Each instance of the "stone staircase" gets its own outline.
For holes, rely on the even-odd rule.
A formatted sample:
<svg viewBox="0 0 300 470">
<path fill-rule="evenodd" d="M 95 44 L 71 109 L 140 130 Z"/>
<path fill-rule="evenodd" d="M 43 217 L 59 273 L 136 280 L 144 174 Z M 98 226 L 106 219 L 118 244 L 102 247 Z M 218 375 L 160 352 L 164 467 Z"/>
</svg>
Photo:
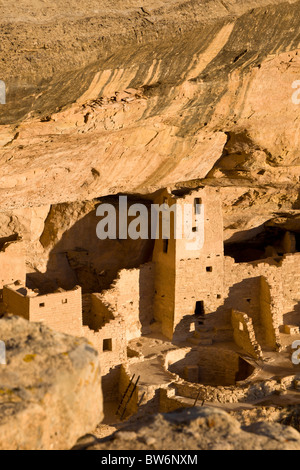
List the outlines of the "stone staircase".
<svg viewBox="0 0 300 470">
<path fill-rule="evenodd" d="M 192 337 L 188 338 L 188 342 L 194 345 L 199 346 L 205 346 L 212 345 L 213 343 L 213 338 L 212 340 L 213 332 L 213 328 L 211 328 L 203 326 L 199 326 L 194 332 Z"/>
</svg>

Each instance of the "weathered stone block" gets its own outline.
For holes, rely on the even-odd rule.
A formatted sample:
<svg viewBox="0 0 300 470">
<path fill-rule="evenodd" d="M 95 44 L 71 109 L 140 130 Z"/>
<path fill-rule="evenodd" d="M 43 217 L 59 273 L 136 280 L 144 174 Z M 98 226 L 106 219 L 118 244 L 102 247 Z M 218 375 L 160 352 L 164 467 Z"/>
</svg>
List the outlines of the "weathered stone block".
<svg viewBox="0 0 300 470">
<path fill-rule="evenodd" d="M 0 449 L 42 450 L 67 449 L 73 446 L 79 437 L 93 430 L 102 419 L 102 402 L 101 381 L 98 354 L 84 338 L 76 338 L 55 332 L 43 325 L 29 322 L 19 317 L 9 316 L 0 320 L 0 336 L 6 347 L 6 365 L 0 365 Z"/>
</svg>

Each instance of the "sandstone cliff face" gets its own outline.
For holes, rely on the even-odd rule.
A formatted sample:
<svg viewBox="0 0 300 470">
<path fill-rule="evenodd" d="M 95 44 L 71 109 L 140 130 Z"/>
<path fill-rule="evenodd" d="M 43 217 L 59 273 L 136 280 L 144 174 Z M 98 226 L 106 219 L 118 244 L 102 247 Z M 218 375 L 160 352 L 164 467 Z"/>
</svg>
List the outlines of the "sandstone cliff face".
<svg viewBox="0 0 300 470">
<path fill-rule="evenodd" d="M 149 193 L 166 186 L 206 183 L 222 186 L 228 239 L 237 232 L 257 227 L 278 212 L 296 213 L 299 209 L 298 195 L 299 177 L 299 107 L 292 102 L 292 83 L 299 78 L 299 2 L 276 0 L 252 1 L 182 0 L 174 2 L 158 1 L 119 1 L 114 3 L 90 1 L 83 6 L 72 0 L 61 5 L 36 1 L 29 10 L 23 0 L 16 5 L 1 5 L 1 55 L 0 78 L 7 83 L 7 104 L 0 106 L 0 152 L 2 167 L 0 180 L 1 210 L 38 206 L 92 198 L 120 192 Z"/>
<path fill-rule="evenodd" d="M 19 0 L 16 4 L 8 1 L 0 5 L 0 77 L 7 85 L 7 104 L 0 106 L 0 244 L 20 237 L 26 242 L 27 270 L 37 283 L 54 281 L 67 288 L 80 281 L 86 291 L 99 291 L 111 282 L 119 268 L 136 266 L 146 261 L 152 247 L 147 244 L 126 242 L 100 246 L 95 234 L 95 207 L 99 197 L 121 193 L 131 193 L 149 196 L 162 187 L 177 189 L 205 184 L 217 187 L 222 195 L 226 241 L 239 244 L 260 233 L 264 225 L 300 233 L 299 107 L 292 99 L 294 82 L 300 79 L 300 1 L 268 0 L 118 0 L 114 2 L 90 0 L 82 4 L 74 0 L 32 0 Z M 251 448 L 299 448 L 299 436 L 289 430 L 269 429 L 258 432 L 259 438 L 223 416 L 204 415 L 195 418 L 201 429 L 191 448 L 201 441 L 204 448 L 222 447 L 243 448 L 251 442 Z M 41 441 L 33 429 L 30 435 L 37 441 L 17 441 L 26 437 L 14 433 L 15 426 L 6 427 L 5 418 L 1 424 L 8 441 L 20 447 L 70 447 L 76 438 L 97 424 L 100 418 L 98 408 L 94 416 L 88 416 L 88 426 L 81 427 L 77 416 L 75 433 L 63 437 L 48 435 Z M 31 412 L 39 423 L 48 414 L 38 402 L 34 410 L 26 406 L 26 397 L 47 395 L 46 385 L 37 391 L 25 375 L 22 395 L 4 391 L 4 399 L 12 400 L 11 423 L 19 420 L 18 405 L 27 420 Z M 225 430 L 217 445 L 212 429 L 211 440 L 204 440 L 211 422 L 217 422 Z M 161 428 L 169 420 L 159 417 L 152 427 L 161 439 Z M 24 366 L 20 352 L 27 340 L 22 335 L 16 361 Z M 175 444 L 174 434 L 168 426 L 170 441 L 165 443 L 166 449 Z M 5 377 L 5 390 L 14 390 L 9 378 Z M 53 371 L 55 385 L 61 386 Z M 141 439 L 142 445 L 155 445 Z M 71 422 L 72 412 L 65 414 Z"/>
</svg>

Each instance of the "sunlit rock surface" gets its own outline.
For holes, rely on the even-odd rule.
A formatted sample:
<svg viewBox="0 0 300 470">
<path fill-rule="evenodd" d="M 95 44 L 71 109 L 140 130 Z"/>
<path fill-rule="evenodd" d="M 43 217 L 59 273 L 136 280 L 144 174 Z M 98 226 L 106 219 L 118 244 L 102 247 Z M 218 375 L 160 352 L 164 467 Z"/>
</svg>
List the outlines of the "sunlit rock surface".
<svg viewBox="0 0 300 470">
<path fill-rule="evenodd" d="M 76 338 L 55 332 L 43 325 L 29 322 L 17 317 L 10 316 L 0 320 L 1 340 L 6 344 L 6 365 L 0 365 L 0 449 L 5 450 L 44 450 L 67 449 L 74 445 L 79 437 L 93 430 L 102 418 L 102 400 L 101 381 L 98 354 L 84 338 Z"/>
<path fill-rule="evenodd" d="M 2 171 L 0 182 L 1 209 L 21 208 L 87 199 L 120 192 L 148 193 L 165 186 L 175 186 L 188 181 L 205 179 L 208 184 L 220 184 L 223 189 L 229 239 L 234 232 L 252 228 L 266 221 L 274 211 L 299 211 L 298 197 L 299 169 L 298 154 L 299 138 L 298 107 L 292 102 L 293 82 L 299 78 L 299 2 L 269 1 L 175 1 L 132 1 L 112 3 L 90 1 L 80 8 L 73 0 L 63 5 L 37 3 L 29 10 L 23 1 L 1 7 L 1 78 L 7 83 L 7 104 L 0 107 L 0 132 Z M 248 211 L 243 210 L 243 201 L 247 202 Z"/>
<path fill-rule="evenodd" d="M 291 427 L 261 421 L 252 425 L 242 427 L 235 419 L 222 410 L 206 407 L 196 407 L 162 415 L 157 415 L 149 419 L 131 426 L 113 435 L 108 441 L 96 442 L 91 439 L 86 441 L 83 447 L 93 450 L 184 450 L 300 450 L 300 433 Z M 80 441 L 77 446 L 80 448 Z"/>
</svg>

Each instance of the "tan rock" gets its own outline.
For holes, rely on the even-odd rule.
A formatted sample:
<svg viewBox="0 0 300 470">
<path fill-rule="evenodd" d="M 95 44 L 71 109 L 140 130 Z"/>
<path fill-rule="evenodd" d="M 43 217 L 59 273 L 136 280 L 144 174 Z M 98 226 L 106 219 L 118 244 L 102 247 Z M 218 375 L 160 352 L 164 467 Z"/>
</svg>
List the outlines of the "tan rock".
<svg viewBox="0 0 300 470">
<path fill-rule="evenodd" d="M 93 430 L 102 418 L 102 396 L 98 354 L 83 338 L 77 338 L 54 332 L 42 324 L 30 323 L 18 317 L 9 316 L 0 320 L 0 336 L 6 347 L 6 365 L 0 366 L 0 450 L 42 450 L 67 449 L 74 445 L 79 437 Z"/>
<path fill-rule="evenodd" d="M 20 208 L 91 199 L 102 195 L 123 192 L 152 192 L 160 188 L 206 178 L 208 183 L 229 186 L 230 191 L 223 203 L 229 218 L 225 224 L 230 238 L 233 224 L 239 224 L 239 231 L 255 227 L 269 219 L 269 214 L 281 208 L 290 210 L 297 204 L 299 179 L 298 151 L 299 143 L 298 106 L 292 102 L 293 82 L 299 79 L 298 30 L 298 3 L 279 0 L 226 1 L 222 5 L 216 0 L 206 2 L 179 0 L 174 2 L 146 1 L 137 4 L 132 0 L 111 5 L 108 1 L 102 2 L 100 11 L 97 0 L 89 0 L 83 9 L 73 0 L 64 5 L 55 2 L 33 3 L 29 9 L 25 0 L 19 0 L 17 10 L 11 3 L 1 6 L 1 49 L 2 77 L 7 85 L 7 104 L 0 107 L 1 209 Z M 252 208 L 241 217 L 242 202 L 240 198 L 250 201 Z M 280 18 L 280 27 L 275 26 L 273 17 Z"/>
<path fill-rule="evenodd" d="M 222 410 L 208 407 L 196 407 L 162 415 L 157 415 L 152 418 L 131 425 L 127 431 L 123 428 L 120 434 L 115 434 L 110 440 L 89 446 L 88 450 L 147 450 L 151 449 L 160 450 L 300 450 L 300 433 L 293 428 L 275 423 L 261 422 L 241 427 L 238 421 Z M 130 436 L 134 430 L 136 434 L 135 439 L 128 439 L 126 435 Z M 149 436 L 148 440 L 145 436 Z"/>
</svg>

